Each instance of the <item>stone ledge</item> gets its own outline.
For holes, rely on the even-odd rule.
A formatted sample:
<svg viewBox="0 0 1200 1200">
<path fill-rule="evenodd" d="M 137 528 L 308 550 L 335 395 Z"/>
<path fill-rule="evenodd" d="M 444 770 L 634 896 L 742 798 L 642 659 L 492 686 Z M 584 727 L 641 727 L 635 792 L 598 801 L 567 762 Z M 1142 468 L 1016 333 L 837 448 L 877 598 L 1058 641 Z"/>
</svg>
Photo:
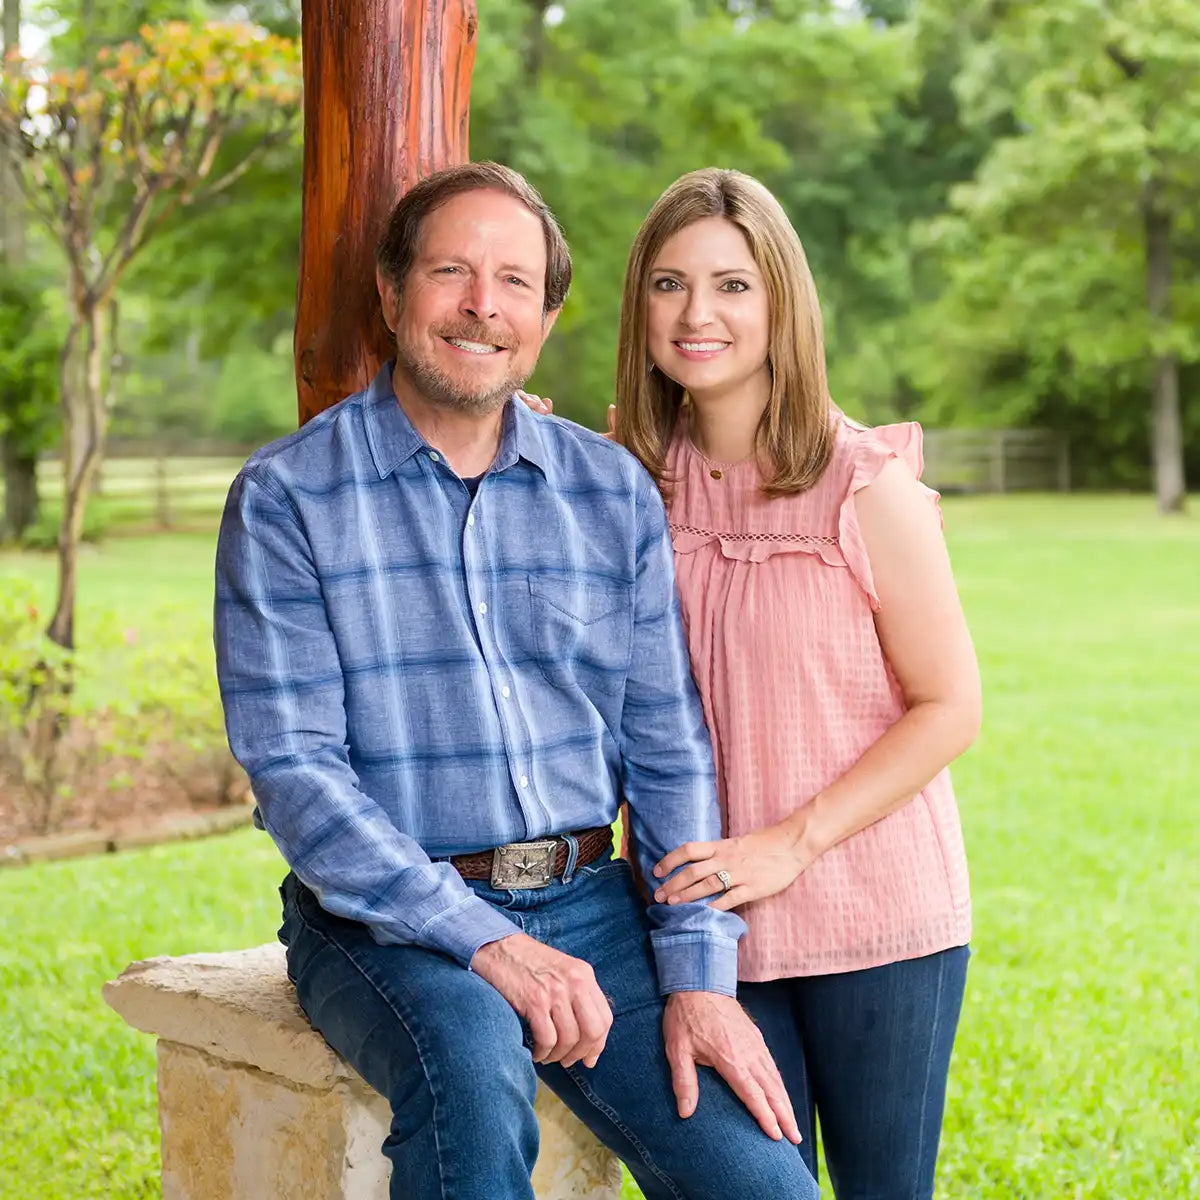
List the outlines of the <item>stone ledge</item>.
<svg viewBox="0 0 1200 1200">
<path fill-rule="evenodd" d="M 286 974 L 285 951 L 276 943 L 242 951 L 157 958 L 135 963 L 103 988 L 106 1001 L 132 1026 L 158 1037 L 158 1092 L 165 1200 L 387 1200 L 389 1165 L 379 1150 L 391 1124 L 387 1103 L 335 1054 L 306 1021 Z M 621 1165 L 551 1091 L 539 1083 L 536 1104 L 542 1147 L 532 1180 L 536 1200 L 620 1200 Z"/>
<path fill-rule="evenodd" d="M 229 1062 L 246 1064 L 305 1086 L 324 1089 L 355 1075 L 312 1029 L 300 1008 L 287 975 L 284 947 L 276 943 L 236 952 L 155 958 L 132 964 L 117 979 L 104 985 L 103 998 L 133 1027 L 177 1044 L 192 1047 Z"/>
</svg>

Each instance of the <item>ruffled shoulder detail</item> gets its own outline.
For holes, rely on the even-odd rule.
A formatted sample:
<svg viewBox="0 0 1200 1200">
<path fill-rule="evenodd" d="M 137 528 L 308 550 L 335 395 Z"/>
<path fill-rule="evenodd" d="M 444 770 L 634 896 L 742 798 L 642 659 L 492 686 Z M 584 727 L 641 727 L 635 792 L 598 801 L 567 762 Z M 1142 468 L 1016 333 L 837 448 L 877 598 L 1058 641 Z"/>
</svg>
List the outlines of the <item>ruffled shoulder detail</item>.
<svg viewBox="0 0 1200 1200">
<path fill-rule="evenodd" d="M 754 532 L 740 533 L 725 533 L 671 522 L 670 530 L 674 551 L 678 554 L 692 554 L 706 546 L 716 545 L 724 559 L 760 563 L 780 554 L 810 554 L 818 556 L 828 565 L 844 567 L 848 566 L 837 537 L 799 534 Z"/>
<path fill-rule="evenodd" d="M 849 461 L 848 483 L 839 511 L 839 544 L 847 565 L 870 602 L 872 611 L 879 612 L 881 605 L 875 586 L 868 554 L 859 528 L 854 494 L 874 481 L 887 463 L 893 459 L 901 459 L 919 481 L 924 465 L 922 428 L 916 421 L 867 428 L 843 419 L 838 440 L 844 439 Z M 940 511 L 938 492 L 925 487 L 931 503 Z"/>
</svg>

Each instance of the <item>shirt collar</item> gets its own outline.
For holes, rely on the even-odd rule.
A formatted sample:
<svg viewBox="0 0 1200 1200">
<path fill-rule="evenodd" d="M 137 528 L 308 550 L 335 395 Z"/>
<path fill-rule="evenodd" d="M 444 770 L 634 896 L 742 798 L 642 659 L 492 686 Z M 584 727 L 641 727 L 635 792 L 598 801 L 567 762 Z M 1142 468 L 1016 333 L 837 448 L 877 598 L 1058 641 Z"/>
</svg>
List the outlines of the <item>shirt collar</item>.
<svg viewBox="0 0 1200 1200">
<path fill-rule="evenodd" d="M 394 361 L 389 361 L 382 366 L 365 393 L 363 405 L 367 440 L 380 478 L 387 477 L 419 450 L 428 448 L 428 443 L 415 428 L 395 395 L 392 382 Z M 493 469 L 504 470 L 521 458 L 535 466 L 545 475 L 547 471 L 548 457 L 538 424 L 539 420 L 525 404 L 514 398 L 508 401 L 503 414 L 501 438 Z"/>
</svg>

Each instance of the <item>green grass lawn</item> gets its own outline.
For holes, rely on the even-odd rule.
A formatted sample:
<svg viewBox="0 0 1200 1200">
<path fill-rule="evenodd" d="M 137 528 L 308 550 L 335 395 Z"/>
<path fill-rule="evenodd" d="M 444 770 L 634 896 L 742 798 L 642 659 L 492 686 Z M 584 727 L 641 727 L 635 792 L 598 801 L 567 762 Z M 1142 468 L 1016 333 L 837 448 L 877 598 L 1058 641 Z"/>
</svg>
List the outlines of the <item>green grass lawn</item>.
<svg viewBox="0 0 1200 1200">
<path fill-rule="evenodd" d="M 1200 825 L 1195 816 L 1200 783 L 1200 521 L 1158 519 L 1144 498 L 1008 497 L 948 501 L 945 510 L 957 572 L 983 664 L 987 701 L 984 735 L 955 770 L 972 863 L 976 910 L 974 958 L 950 1093 L 938 1195 L 957 1200 L 1175 1200 L 1200 1196 Z M 152 1047 L 101 1004 L 98 987 L 133 958 L 254 945 L 274 936 L 280 862 L 265 836 L 248 832 L 203 843 L 0 872 L 0 1199 L 157 1196 Z M 209 620 L 212 538 L 178 537 L 113 541 L 84 560 L 81 596 L 128 612 L 130 623 L 170 602 L 202 624 Z M 0 555 L 0 574 L 20 569 L 50 587 L 52 561 Z"/>
</svg>

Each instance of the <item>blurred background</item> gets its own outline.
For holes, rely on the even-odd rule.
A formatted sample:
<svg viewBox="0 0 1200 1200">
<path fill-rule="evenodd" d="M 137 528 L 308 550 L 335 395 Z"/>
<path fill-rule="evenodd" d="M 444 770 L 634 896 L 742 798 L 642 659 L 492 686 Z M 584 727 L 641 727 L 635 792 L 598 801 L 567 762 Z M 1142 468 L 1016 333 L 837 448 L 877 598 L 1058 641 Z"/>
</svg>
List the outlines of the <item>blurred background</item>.
<svg viewBox="0 0 1200 1200">
<path fill-rule="evenodd" d="M 975 956 L 948 1111 L 939 1197 L 1200 1198 L 1199 873 L 1200 532 L 1183 481 L 1200 479 L 1200 15 L 1196 0 L 640 0 L 481 0 L 471 111 L 471 153 L 524 171 L 559 215 L 574 253 L 575 286 L 531 384 L 565 415 L 599 428 L 612 391 L 620 287 L 630 240 L 656 195 L 683 171 L 714 164 L 754 173 L 780 197 L 804 243 L 823 299 L 833 397 L 851 416 L 872 423 L 917 418 L 927 429 L 927 481 L 943 490 L 948 540 L 983 666 L 988 710 L 980 743 L 956 768 L 978 910 Z M 212 549 L 225 490 L 249 450 L 296 427 L 292 347 L 301 205 L 296 45 L 300 1 L 2 0 L 9 65 L 1 109 L 25 115 L 24 189 L 6 159 L 0 178 L 0 443 L 5 498 L 0 567 L 0 863 L 0 1161 L 0 1198 L 158 1195 L 152 1047 L 100 1004 L 98 986 L 139 956 L 248 946 L 273 938 L 281 864 L 266 838 L 248 831 L 90 857 L 195 815 L 247 814 L 245 783 L 225 750 L 210 646 Z M 129 232 L 141 198 L 135 162 L 114 154 L 103 195 L 73 133 L 114 96 L 112 74 L 150 95 L 164 60 L 196 67 L 145 153 L 169 159 L 190 93 L 218 106 L 222 90 L 241 89 L 208 179 L 229 179 Z M 107 446 L 85 488 L 73 637 L 49 643 L 44 630 L 62 595 L 54 553 L 63 513 L 63 465 L 90 411 L 109 419 Z M 79 395 L 64 406 L 62 354 L 92 344 Z M 254 28 L 253 46 L 205 40 L 216 21 Z M 27 114 L 57 95 L 54 121 Z M 71 685 L 46 688 L 47 669 Z"/>
</svg>

